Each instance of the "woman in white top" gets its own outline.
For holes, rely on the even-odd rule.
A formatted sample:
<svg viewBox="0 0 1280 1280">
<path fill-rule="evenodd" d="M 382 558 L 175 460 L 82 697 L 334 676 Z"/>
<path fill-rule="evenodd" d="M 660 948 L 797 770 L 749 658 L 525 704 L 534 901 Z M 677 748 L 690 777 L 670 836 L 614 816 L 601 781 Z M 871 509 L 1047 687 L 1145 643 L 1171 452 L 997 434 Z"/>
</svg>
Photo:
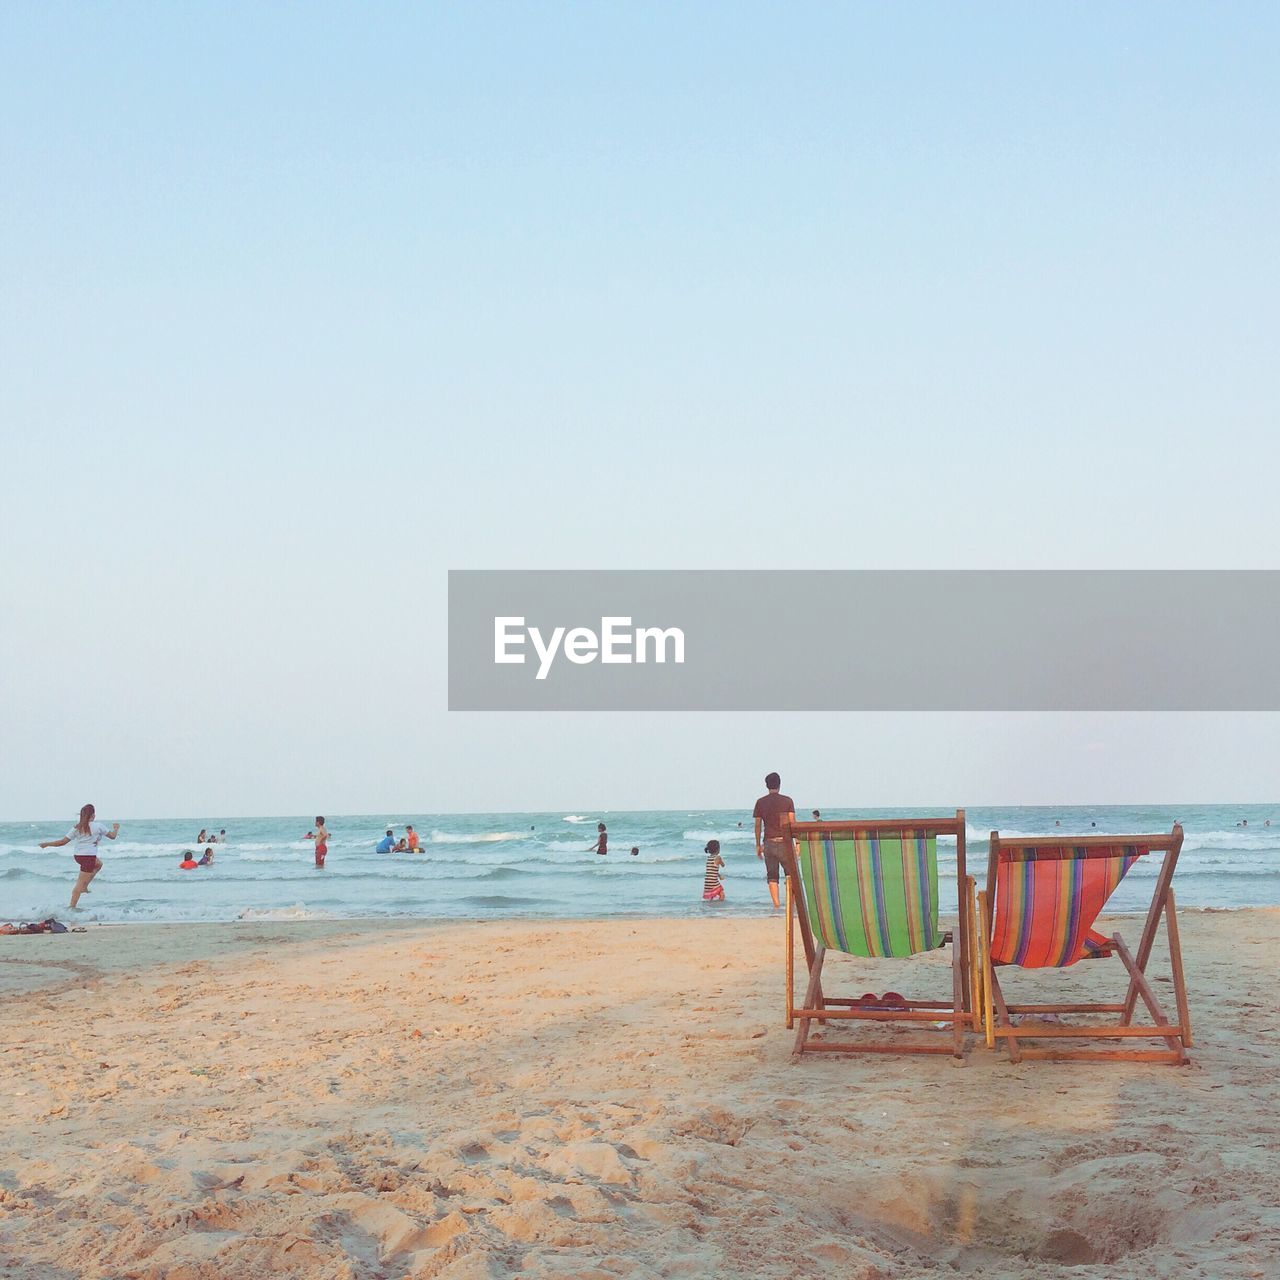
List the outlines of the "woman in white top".
<svg viewBox="0 0 1280 1280">
<path fill-rule="evenodd" d="M 71 909 L 78 910 L 78 901 L 103 865 L 98 853 L 99 842 L 104 836 L 113 840 L 118 836 L 119 822 L 108 828 L 106 824 L 94 821 L 96 808 L 91 804 L 86 804 L 81 809 L 78 823 L 61 839 L 41 843 L 39 848 L 61 847 L 71 843 L 73 847 L 73 855 L 80 870 L 70 901 Z"/>
</svg>

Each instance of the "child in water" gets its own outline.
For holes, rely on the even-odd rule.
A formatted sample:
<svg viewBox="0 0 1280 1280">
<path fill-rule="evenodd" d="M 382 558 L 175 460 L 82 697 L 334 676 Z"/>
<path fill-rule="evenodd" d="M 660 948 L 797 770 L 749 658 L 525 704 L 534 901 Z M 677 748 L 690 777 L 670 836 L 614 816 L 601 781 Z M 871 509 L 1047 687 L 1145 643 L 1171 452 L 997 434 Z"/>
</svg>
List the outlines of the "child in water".
<svg viewBox="0 0 1280 1280">
<path fill-rule="evenodd" d="M 189 850 L 184 850 L 184 860 L 179 864 L 180 869 L 194 869 L 199 865 L 195 859 L 193 852 Z"/>
<path fill-rule="evenodd" d="M 725 865 L 720 853 L 720 842 L 712 838 L 705 847 L 706 859 L 703 901 L 725 901 L 725 894 L 720 869 Z"/>
</svg>

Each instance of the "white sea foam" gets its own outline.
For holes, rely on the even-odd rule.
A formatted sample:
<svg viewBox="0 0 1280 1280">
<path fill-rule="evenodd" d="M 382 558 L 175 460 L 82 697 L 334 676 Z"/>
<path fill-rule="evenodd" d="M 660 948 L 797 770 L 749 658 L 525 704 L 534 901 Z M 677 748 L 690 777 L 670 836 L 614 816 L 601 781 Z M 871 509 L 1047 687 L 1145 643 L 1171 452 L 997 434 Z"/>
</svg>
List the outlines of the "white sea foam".
<svg viewBox="0 0 1280 1280">
<path fill-rule="evenodd" d="M 300 903 L 285 907 L 259 908 L 244 908 L 235 918 L 245 921 L 284 921 L 333 918 L 330 913 L 307 907 Z"/>
<path fill-rule="evenodd" d="M 433 830 L 428 839 L 429 844 L 474 844 L 493 843 L 525 839 L 529 833 L 509 831 L 473 834 L 443 832 L 438 830 Z"/>
<path fill-rule="evenodd" d="M 1199 850 L 1280 851 L 1280 827 L 1252 827 L 1185 833 L 1182 848 L 1183 853 Z M 1048 843 L 1081 835 L 1094 836 L 1144 834 L 1168 834 L 1171 824 L 1137 833 L 1131 826 L 1122 832 L 1100 827 L 1083 828 L 1079 824 L 1034 830 L 1027 829 L 999 828 L 999 834 L 1003 840 L 1042 838 Z M 969 823 L 966 827 L 967 844 L 988 843 L 991 828 L 980 830 Z"/>
</svg>

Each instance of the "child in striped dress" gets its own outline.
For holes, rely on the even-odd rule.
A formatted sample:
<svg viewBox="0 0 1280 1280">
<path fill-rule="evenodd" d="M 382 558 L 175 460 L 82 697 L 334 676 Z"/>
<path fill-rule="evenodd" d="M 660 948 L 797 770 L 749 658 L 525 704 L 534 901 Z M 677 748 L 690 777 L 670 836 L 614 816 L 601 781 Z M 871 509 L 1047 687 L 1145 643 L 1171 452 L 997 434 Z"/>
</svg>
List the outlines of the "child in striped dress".
<svg viewBox="0 0 1280 1280">
<path fill-rule="evenodd" d="M 726 897 L 719 868 L 725 865 L 720 853 L 720 842 L 713 839 L 706 844 L 704 851 L 707 855 L 705 869 L 703 901 L 723 901 Z"/>
</svg>

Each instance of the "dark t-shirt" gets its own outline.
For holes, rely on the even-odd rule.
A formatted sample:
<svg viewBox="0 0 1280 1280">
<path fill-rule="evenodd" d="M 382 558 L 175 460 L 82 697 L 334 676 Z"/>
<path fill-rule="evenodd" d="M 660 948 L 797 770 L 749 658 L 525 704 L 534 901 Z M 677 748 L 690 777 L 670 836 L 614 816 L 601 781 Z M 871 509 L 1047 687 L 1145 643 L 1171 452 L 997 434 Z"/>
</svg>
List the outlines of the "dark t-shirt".
<svg viewBox="0 0 1280 1280">
<path fill-rule="evenodd" d="M 763 838 L 768 839 L 779 839 L 783 837 L 782 823 L 790 813 L 794 812 L 794 801 L 788 796 L 778 793 L 770 792 L 758 799 L 753 812 L 753 818 L 763 819 Z"/>
</svg>

